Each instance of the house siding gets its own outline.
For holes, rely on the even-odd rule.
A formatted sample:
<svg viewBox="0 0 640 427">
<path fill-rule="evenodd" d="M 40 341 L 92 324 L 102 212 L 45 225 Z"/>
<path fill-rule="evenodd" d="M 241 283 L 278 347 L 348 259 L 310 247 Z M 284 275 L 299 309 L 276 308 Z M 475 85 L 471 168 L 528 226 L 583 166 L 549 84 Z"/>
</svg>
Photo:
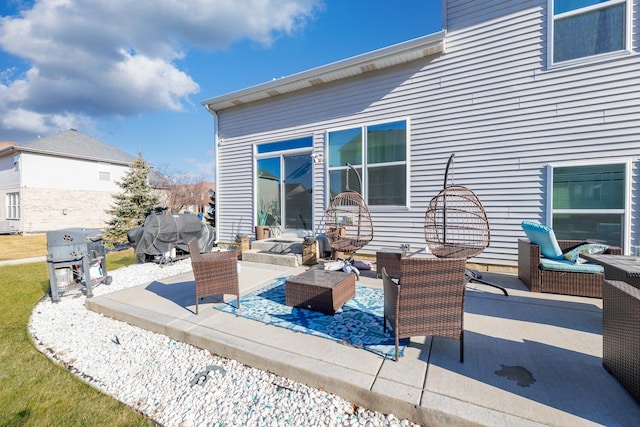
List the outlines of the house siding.
<svg viewBox="0 0 640 427">
<path fill-rule="evenodd" d="M 315 152 L 325 152 L 325 131 L 333 129 L 407 118 L 410 125 L 410 184 L 409 209 L 371 207 L 374 226 L 374 240 L 359 252 L 370 253 L 381 247 L 410 244 L 413 251 L 424 247 L 423 220 L 428 201 L 442 188 L 446 163 L 450 154 L 455 153 L 453 176 L 456 184 L 467 186 L 478 195 L 487 213 L 491 227 L 491 246 L 474 260 L 480 263 L 512 265 L 517 264 L 517 239 L 524 236 L 519 223 L 525 219 L 546 222 L 546 167 L 549 163 L 582 162 L 629 159 L 633 161 L 633 194 L 638 195 L 638 168 L 640 124 L 640 58 L 636 52 L 561 67 L 547 68 L 547 1 L 449 1 L 445 2 L 446 52 L 426 59 L 255 103 L 219 111 L 219 183 L 220 241 L 232 241 L 237 232 L 253 232 L 253 167 L 252 144 L 313 135 Z M 314 207 L 316 232 L 321 232 L 321 221 L 326 205 L 324 165 L 316 164 L 314 174 Z M 638 211 L 637 196 L 632 198 L 630 244 L 638 244 Z M 638 45 L 640 0 L 634 3 L 634 46 Z"/>
</svg>

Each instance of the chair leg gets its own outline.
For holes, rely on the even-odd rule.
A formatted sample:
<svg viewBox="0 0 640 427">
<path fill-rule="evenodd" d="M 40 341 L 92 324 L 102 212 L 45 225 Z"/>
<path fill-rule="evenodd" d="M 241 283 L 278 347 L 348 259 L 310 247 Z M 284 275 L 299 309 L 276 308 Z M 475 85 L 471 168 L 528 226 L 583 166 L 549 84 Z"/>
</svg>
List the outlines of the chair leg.
<svg viewBox="0 0 640 427">
<path fill-rule="evenodd" d="M 383 316 L 383 333 L 386 333 L 387 327 L 387 320 L 386 316 Z"/>
<path fill-rule="evenodd" d="M 399 340 L 398 335 L 399 334 L 395 333 L 395 361 L 398 361 L 399 345 Z"/>
<path fill-rule="evenodd" d="M 198 315 L 198 299 L 196 296 L 195 307 L 195 314 Z"/>
<path fill-rule="evenodd" d="M 464 363 L 464 331 L 462 331 L 460 339 L 460 363 Z"/>
</svg>

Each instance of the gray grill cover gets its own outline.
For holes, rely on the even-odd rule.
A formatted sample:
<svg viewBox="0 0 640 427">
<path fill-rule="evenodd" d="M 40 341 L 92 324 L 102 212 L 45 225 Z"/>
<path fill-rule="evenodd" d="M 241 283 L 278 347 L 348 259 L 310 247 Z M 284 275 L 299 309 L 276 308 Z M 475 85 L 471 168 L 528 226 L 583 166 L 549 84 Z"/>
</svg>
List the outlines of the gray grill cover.
<svg viewBox="0 0 640 427">
<path fill-rule="evenodd" d="M 149 215 L 145 220 L 143 227 L 136 228 L 128 231 L 127 235 L 129 243 L 133 245 L 136 256 L 164 254 L 172 249 L 176 248 L 188 253 L 188 243 L 192 238 L 197 238 L 201 253 L 210 252 L 214 244 L 214 228 L 207 224 L 203 224 L 197 215 L 185 214 L 187 215 Z"/>
</svg>

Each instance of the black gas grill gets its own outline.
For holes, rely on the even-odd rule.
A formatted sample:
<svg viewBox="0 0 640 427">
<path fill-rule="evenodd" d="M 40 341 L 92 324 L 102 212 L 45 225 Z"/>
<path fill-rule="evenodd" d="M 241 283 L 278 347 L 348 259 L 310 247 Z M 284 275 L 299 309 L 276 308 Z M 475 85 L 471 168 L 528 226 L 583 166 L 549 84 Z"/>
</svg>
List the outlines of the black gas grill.
<svg viewBox="0 0 640 427">
<path fill-rule="evenodd" d="M 103 244 L 102 233 L 97 229 L 70 228 L 46 232 L 48 253 L 47 258 L 50 282 L 51 297 L 54 302 L 59 301 L 60 296 L 66 292 L 75 289 L 82 289 L 88 298 L 93 296 L 92 287 L 104 283 L 108 285 L 111 281 L 111 277 L 107 275 L 106 258 L 106 252 Z"/>
</svg>

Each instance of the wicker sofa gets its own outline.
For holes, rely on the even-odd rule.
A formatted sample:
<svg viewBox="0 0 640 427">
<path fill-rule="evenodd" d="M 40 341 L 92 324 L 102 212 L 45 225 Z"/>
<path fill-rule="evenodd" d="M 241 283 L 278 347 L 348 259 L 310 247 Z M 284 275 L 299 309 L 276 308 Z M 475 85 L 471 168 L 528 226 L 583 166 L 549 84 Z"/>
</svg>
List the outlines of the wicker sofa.
<svg viewBox="0 0 640 427">
<path fill-rule="evenodd" d="M 593 273 L 544 270 L 540 268 L 541 256 L 540 245 L 532 244 L 528 239 L 520 238 L 518 242 L 518 278 L 533 292 L 540 292 L 602 298 L 602 286 L 604 278 L 604 273 Z M 576 247 L 590 242 L 578 240 L 557 240 L 558 244 L 564 253 Z M 623 254 L 620 247 L 610 247 L 605 253 L 612 254 Z"/>
</svg>

